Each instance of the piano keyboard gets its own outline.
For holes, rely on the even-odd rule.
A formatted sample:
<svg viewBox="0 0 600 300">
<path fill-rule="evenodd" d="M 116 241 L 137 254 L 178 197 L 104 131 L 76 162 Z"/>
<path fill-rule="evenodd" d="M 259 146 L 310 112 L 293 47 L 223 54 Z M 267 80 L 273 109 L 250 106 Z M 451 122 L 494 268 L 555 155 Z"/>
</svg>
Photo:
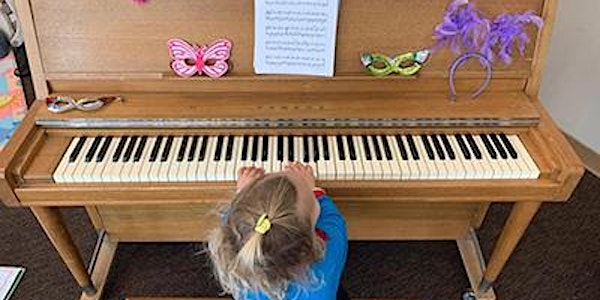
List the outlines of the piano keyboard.
<svg viewBox="0 0 600 300">
<path fill-rule="evenodd" d="M 298 161 L 311 165 L 318 180 L 432 180 L 455 179 L 531 179 L 539 177 L 539 170 L 522 143 L 516 135 L 495 134 L 457 134 L 453 135 L 431 134 L 432 135 L 294 136 L 103 136 L 73 138 L 53 175 L 55 182 L 193 182 L 234 181 L 237 176 L 237 169 L 243 166 L 259 166 L 270 172 L 280 172 L 288 161 Z"/>
</svg>

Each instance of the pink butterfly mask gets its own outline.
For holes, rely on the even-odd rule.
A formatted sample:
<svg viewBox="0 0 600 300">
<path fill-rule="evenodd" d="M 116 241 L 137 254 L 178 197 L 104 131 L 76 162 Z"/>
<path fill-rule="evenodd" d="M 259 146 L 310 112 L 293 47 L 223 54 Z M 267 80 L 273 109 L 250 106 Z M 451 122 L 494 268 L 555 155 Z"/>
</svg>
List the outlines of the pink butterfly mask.
<svg viewBox="0 0 600 300">
<path fill-rule="evenodd" d="M 228 71 L 229 66 L 227 60 L 230 56 L 232 45 L 231 41 L 224 39 L 220 39 L 216 40 L 211 44 L 207 46 L 199 46 L 190 44 L 183 40 L 179 39 L 171 39 L 167 42 L 169 50 L 170 56 L 173 60 L 171 63 L 172 70 L 179 76 L 188 78 L 196 74 L 202 75 L 204 73 L 208 76 L 214 78 L 220 77 Z"/>
</svg>

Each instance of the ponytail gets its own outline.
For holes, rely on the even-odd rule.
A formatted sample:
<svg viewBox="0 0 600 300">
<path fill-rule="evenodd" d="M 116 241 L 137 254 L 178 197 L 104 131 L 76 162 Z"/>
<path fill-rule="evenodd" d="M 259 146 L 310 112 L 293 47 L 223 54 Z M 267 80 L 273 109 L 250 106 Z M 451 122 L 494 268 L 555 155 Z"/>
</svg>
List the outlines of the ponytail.
<svg viewBox="0 0 600 300">
<path fill-rule="evenodd" d="M 247 275 L 251 275 L 254 271 L 255 266 L 260 265 L 263 260 L 264 256 L 262 252 L 261 242 L 263 235 L 256 232 L 253 232 L 247 242 L 243 246 L 240 250 L 235 258 L 233 269 L 243 270 L 242 273 L 250 273 Z"/>
</svg>

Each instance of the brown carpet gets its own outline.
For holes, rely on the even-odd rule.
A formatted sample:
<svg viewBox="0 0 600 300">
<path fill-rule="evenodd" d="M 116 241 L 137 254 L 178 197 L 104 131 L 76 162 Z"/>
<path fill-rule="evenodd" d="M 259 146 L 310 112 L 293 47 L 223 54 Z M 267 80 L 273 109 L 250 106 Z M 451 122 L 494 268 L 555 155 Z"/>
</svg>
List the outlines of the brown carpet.
<svg viewBox="0 0 600 300">
<path fill-rule="evenodd" d="M 497 295 L 500 300 L 521 299 L 580 299 L 591 300 L 600 299 L 600 180 L 587 172 L 570 201 L 564 204 L 544 204 L 495 285 Z M 424 299 L 460 299 L 460 293 L 469 285 L 454 242 L 351 242 L 344 281 L 351 297 L 398 297 Z M 198 253 L 199 245 L 190 243 L 156 244 L 129 243 L 119 246 L 106 289 L 105 299 L 120 300 L 128 296 L 217 296 L 218 289 L 213 280 L 204 255 Z M 0 265 L 21 265 L 27 268 L 24 278 L 12 300 L 54 300 L 77 299 L 79 294 L 77 286 L 30 212 L 25 209 L 8 209 L 0 205 Z M 64 214 L 87 262 L 94 246 L 94 233 L 82 209 L 65 209 Z M 479 234 L 484 255 L 489 255 L 511 205 L 494 204 Z"/>
</svg>

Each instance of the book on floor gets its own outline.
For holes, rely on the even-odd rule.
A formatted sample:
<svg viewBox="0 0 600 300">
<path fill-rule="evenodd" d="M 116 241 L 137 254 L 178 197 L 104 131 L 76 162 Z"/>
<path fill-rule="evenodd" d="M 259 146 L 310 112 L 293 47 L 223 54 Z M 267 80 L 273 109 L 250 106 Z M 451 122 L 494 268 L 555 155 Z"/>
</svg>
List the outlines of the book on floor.
<svg viewBox="0 0 600 300">
<path fill-rule="evenodd" d="M 10 266 L 0 266 L 0 300 L 8 300 L 14 292 L 22 277 L 26 269 L 22 267 Z"/>
</svg>

